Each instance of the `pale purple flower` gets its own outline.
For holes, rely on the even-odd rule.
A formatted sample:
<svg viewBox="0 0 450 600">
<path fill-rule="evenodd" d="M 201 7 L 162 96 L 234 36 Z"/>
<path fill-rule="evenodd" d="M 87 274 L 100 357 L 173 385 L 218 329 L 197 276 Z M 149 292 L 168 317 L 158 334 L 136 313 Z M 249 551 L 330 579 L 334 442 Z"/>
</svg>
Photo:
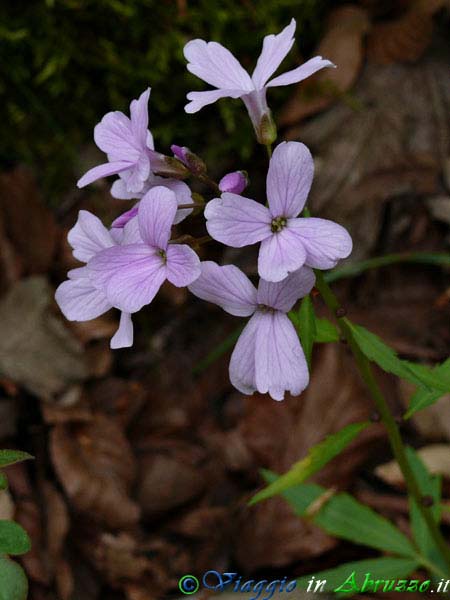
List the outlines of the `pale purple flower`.
<svg viewBox="0 0 450 600">
<path fill-rule="evenodd" d="M 352 239 L 345 229 L 332 221 L 318 218 L 297 218 L 305 204 L 312 183 L 314 166 L 310 152 L 304 144 L 297 142 L 283 142 L 277 146 L 270 161 L 267 179 L 267 189 L 268 207 L 252 200 L 232 193 L 225 193 L 219 198 L 211 200 L 207 205 L 204 213 L 207 220 L 207 230 L 215 240 L 232 247 L 242 247 L 262 241 L 258 258 L 258 273 L 264 280 L 275 282 L 280 281 L 304 265 L 319 269 L 329 269 L 335 266 L 339 260 L 348 256 L 352 249 Z"/>
<path fill-rule="evenodd" d="M 126 181 L 121 178 L 115 181 L 111 188 L 111 194 L 114 198 L 127 200 L 132 199 L 141 199 L 154 187 L 162 186 L 174 192 L 176 200 L 178 205 L 184 205 L 193 203 L 191 191 L 187 184 L 179 180 L 161 177 L 152 174 L 151 172 L 141 191 L 136 193 L 132 193 L 127 190 Z M 113 228 L 122 227 L 131 218 L 137 214 L 138 203 L 133 208 L 120 215 L 112 224 Z M 192 208 L 178 209 L 175 217 L 174 224 L 178 224 L 194 211 Z"/>
<path fill-rule="evenodd" d="M 130 105 L 130 118 L 120 111 L 113 111 L 106 114 L 94 129 L 94 139 L 97 146 L 107 154 L 108 162 L 89 170 L 77 183 L 78 187 L 83 187 L 100 178 L 116 174 L 126 175 L 127 189 L 131 192 L 139 192 L 150 173 L 150 164 L 151 152 L 154 148 L 153 138 L 148 128 L 148 102 L 150 94 L 150 87 L 140 95 L 139 100 L 133 100 Z"/>
<path fill-rule="evenodd" d="M 96 254 L 89 262 L 87 266 L 91 280 L 96 287 L 102 290 L 110 303 L 123 311 L 132 313 L 137 311 L 152 301 L 165 279 L 178 287 L 188 286 L 201 274 L 200 262 L 196 253 L 187 245 L 169 243 L 172 227 L 177 211 L 177 205 L 175 194 L 165 187 L 155 187 L 150 190 L 139 204 L 137 217 L 126 224 L 124 236 L 135 236 L 138 242 L 109 247 Z"/>
<path fill-rule="evenodd" d="M 113 308 L 113 304 L 108 301 L 103 291 L 95 287 L 90 279 L 88 270 L 85 266 L 69 271 L 68 275 L 69 279 L 60 284 L 55 293 L 55 299 L 65 317 L 71 321 L 88 321 L 101 315 Z M 80 210 L 76 225 L 69 231 L 68 240 L 73 249 L 73 255 L 82 262 L 86 263 L 100 251 L 112 247 L 117 243 L 111 234 L 103 225 L 97 217 L 85 210 Z M 133 327 L 130 314 L 122 311 L 119 328 L 110 342 L 111 348 L 130 347 L 133 343 Z"/>
<path fill-rule="evenodd" d="M 251 318 L 240 335 L 231 357 L 229 371 L 231 383 L 244 394 L 251 394 L 256 391 L 270 394 L 273 399 L 282 401 L 286 390 L 295 396 L 301 393 L 308 385 L 309 375 L 304 353 L 293 325 L 286 313 L 291 309 L 299 298 L 308 294 L 314 285 L 315 279 L 313 271 L 307 267 L 303 267 L 279 283 L 271 283 L 261 279 L 257 290 L 240 269 L 232 265 L 222 267 L 211 261 L 201 262 L 201 276 L 188 287 L 192 293 L 202 299 L 216 304 L 232 315 Z"/>
<path fill-rule="evenodd" d="M 312 58 L 299 67 L 280 75 L 269 81 L 293 46 L 296 23 L 293 18 L 291 23 L 276 35 L 269 35 L 264 38 L 262 51 L 251 78 L 232 53 L 220 44 L 197 39 L 188 42 L 184 48 L 184 55 L 188 62 L 187 68 L 191 73 L 218 89 L 207 91 L 191 92 L 186 96 L 190 102 L 184 109 L 189 113 L 194 113 L 223 97 L 241 98 L 246 106 L 255 129 L 258 138 L 261 143 L 270 143 L 274 139 L 265 139 L 264 129 L 272 121 L 266 99 L 267 88 L 287 85 L 300 82 L 324 67 L 334 67 L 333 63 L 319 56 Z"/>
<path fill-rule="evenodd" d="M 248 177 L 246 172 L 242 171 L 237 171 L 226 174 L 219 182 L 218 186 L 221 192 L 229 192 L 239 194 L 247 187 L 248 183 Z"/>
</svg>

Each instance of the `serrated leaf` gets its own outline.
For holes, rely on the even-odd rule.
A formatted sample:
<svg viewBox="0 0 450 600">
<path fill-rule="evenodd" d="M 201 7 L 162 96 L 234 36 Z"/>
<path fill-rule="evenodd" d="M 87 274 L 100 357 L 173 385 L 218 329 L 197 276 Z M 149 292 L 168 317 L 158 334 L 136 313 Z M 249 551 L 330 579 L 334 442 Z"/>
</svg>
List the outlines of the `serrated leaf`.
<svg viewBox="0 0 450 600">
<path fill-rule="evenodd" d="M 26 576 L 22 568 L 15 562 L 6 557 L 0 556 L 0 600 L 26 600 L 28 593 L 28 584 Z"/>
<path fill-rule="evenodd" d="M 311 369 L 311 360 L 312 350 L 316 334 L 316 329 L 314 309 L 310 295 L 306 295 L 302 300 L 298 313 L 298 331 L 301 342 L 309 369 Z"/>
<path fill-rule="evenodd" d="M 250 500 L 249 505 L 252 505 L 258 502 L 269 498 L 303 482 L 321 469 L 329 462 L 344 450 L 358 434 L 366 428 L 369 424 L 368 422 L 349 424 L 338 432 L 329 436 L 323 441 L 309 449 L 308 455 L 305 458 L 294 464 L 288 472 L 282 475 L 275 481 L 259 492 Z"/>
<path fill-rule="evenodd" d="M 4 520 L 0 520 L 0 554 L 20 555 L 28 552 L 32 546 L 28 535 L 24 529 L 19 524 L 12 521 Z"/>
<path fill-rule="evenodd" d="M 353 338 L 358 345 L 360 349 L 367 358 L 380 366 L 384 371 L 392 373 L 403 379 L 415 384 L 427 388 L 430 392 L 434 389 L 444 392 L 450 391 L 450 377 L 446 377 L 433 371 L 422 365 L 414 364 L 400 359 L 395 351 L 384 343 L 380 338 L 360 325 L 356 325 L 348 320 L 346 322 L 351 330 Z"/>
<path fill-rule="evenodd" d="M 316 318 L 316 330 L 315 343 L 323 343 L 338 342 L 340 338 L 339 332 L 335 325 L 326 318 Z"/>
<path fill-rule="evenodd" d="M 443 392 L 440 390 L 436 390 L 430 391 L 422 387 L 419 387 L 410 400 L 408 411 L 405 413 L 404 418 L 407 419 L 420 410 L 432 405 L 436 402 L 443 396 Z M 435 367 L 432 372 L 436 377 L 444 376 L 447 380 L 450 376 L 450 357 L 445 362 Z"/>
<path fill-rule="evenodd" d="M 33 459 L 33 456 L 27 453 L 22 451 L 5 449 L 0 451 L 0 468 L 1 468 L 26 460 Z"/>
<path fill-rule="evenodd" d="M 430 474 L 425 465 L 414 449 L 410 447 L 406 447 L 406 453 L 408 461 L 417 482 L 422 496 L 431 496 L 434 502 L 431 510 L 434 520 L 439 524 L 441 517 L 441 478 Z M 414 538 L 421 552 L 429 561 L 438 566 L 445 572 L 447 568 L 445 560 L 430 534 L 429 529 L 415 500 L 411 496 L 409 500 L 411 525 Z"/>
<path fill-rule="evenodd" d="M 305 576 L 297 580 L 298 587 L 303 590 L 308 590 L 308 584 L 314 576 L 315 580 L 309 591 L 313 592 L 318 582 L 326 580 L 326 585 L 319 590 L 330 592 L 341 593 L 358 593 L 363 586 L 366 578 L 366 574 L 370 572 L 370 579 L 375 580 L 394 580 L 407 577 L 419 566 L 418 562 L 412 559 L 391 557 L 378 558 L 358 561 L 343 564 L 335 568 L 326 570 L 321 572 Z M 382 585 L 377 591 L 383 591 Z M 348 582 L 346 586 L 344 582 Z"/>
<path fill-rule="evenodd" d="M 330 534 L 336 537 L 384 551 L 393 552 L 402 556 L 411 557 L 416 557 L 416 552 L 408 538 L 389 521 L 368 507 L 359 502 L 347 493 L 341 493 L 332 497 L 314 517 L 313 522 Z"/>
</svg>

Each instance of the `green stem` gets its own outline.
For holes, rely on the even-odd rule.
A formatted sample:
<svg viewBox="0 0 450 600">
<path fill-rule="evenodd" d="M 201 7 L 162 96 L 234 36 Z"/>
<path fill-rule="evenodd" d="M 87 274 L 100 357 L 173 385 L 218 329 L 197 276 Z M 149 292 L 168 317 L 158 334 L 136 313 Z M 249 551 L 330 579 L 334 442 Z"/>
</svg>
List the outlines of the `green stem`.
<svg viewBox="0 0 450 600">
<path fill-rule="evenodd" d="M 271 159 L 272 153 L 272 148 L 271 144 L 268 144 L 265 146 L 266 148 L 269 160 Z"/>
<path fill-rule="evenodd" d="M 403 474 L 409 495 L 414 499 L 436 545 L 439 549 L 448 567 L 450 574 L 450 549 L 433 517 L 430 507 L 424 506 L 419 485 L 409 464 L 399 429 L 373 373 L 369 360 L 364 356 L 352 335 L 348 320 L 343 316 L 344 312 L 338 300 L 325 280 L 322 271 L 316 271 L 316 286 L 327 306 L 336 316 L 341 333 L 349 345 L 354 356 L 361 375 L 369 389 L 377 409 L 386 428 L 392 451 Z"/>
<path fill-rule="evenodd" d="M 369 269 L 373 269 L 385 266 L 402 263 L 410 263 L 429 264 L 439 266 L 450 266 L 450 253 L 405 252 L 402 253 L 397 253 L 376 257 L 357 262 L 346 264 L 325 274 L 324 276 L 327 283 L 330 283 L 345 277 L 354 277 Z"/>
</svg>

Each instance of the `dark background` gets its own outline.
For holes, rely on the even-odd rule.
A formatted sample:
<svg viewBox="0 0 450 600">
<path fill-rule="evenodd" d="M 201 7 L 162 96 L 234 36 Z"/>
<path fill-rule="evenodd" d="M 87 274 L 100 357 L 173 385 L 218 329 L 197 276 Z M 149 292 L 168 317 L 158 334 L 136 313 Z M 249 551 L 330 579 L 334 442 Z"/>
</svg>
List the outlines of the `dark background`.
<svg viewBox="0 0 450 600">
<path fill-rule="evenodd" d="M 118 323 L 115 311 L 88 323 L 66 323 L 53 300 L 54 289 L 76 263 L 65 240 L 80 208 L 89 209 L 108 223 L 130 205 L 110 198 L 108 181 L 102 180 L 84 190 L 76 189 L 76 178 L 103 158 L 92 142 L 92 129 L 108 110 L 128 111 L 129 102 L 151 85 L 150 124 L 158 150 L 169 154 L 170 143 L 186 145 L 205 158 L 215 179 L 238 167 L 249 170 L 249 197 L 263 198 L 267 157 L 254 141 L 251 125 L 241 101 L 223 100 L 193 116 L 184 114 L 185 94 L 203 84 L 185 70 L 182 46 L 195 36 L 223 42 L 250 71 L 256 61 L 264 34 L 279 32 L 294 16 L 297 21 L 296 45 L 283 64 L 284 71 L 318 53 L 334 61 L 339 69 L 327 70 L 300 86 L 268 91 L 281 139 L 300 139 L 312 149 L 317 170 L 309 204 L 315 215 L 331 218 L 348 227 L 354 239 L 353 261 L 394 253 L 448 253 L 450 240 L 450 180 L 448 3 L 444 1 L 387 0 L 346 3 L 303 1 L 153 2 L 149 1 L 47 1 L 2 3 L 0 9 L 0 105 L 2 129 L 0 197 L 0 444 L 32 452 L 37 461 L 9 469 L 10 491 L 0 493 L 0 518 L 15 518 L 30 532 L 34 549 L 21 560 L 30 580 L 32 600 L 147 600 L 176 597 L 178 577 L 187 573 L 232 569 L 253 577 L 297 576 L 375 555 L 371 550 L 335 540 L 297 517 L 278 498 L 248 509 L 245 502 L 261 484 L 260 467 L 282 472 L 306 453 L 309 447 L 348 423 L 368 418 L 374 409 L 343 343 L 315 347 L 311 384 L 302 396 L 278 403 L 265 396 L 244 397 L 230 387 L 227 371 L 230 349 L 214 361 L 214 356 L 240 323 L 217 308 L 190 297 L 186 291 L 165 286 L 155 302 L 135 318 L 136 339 L 133 349 L 111 352 L 108 342 Z M 407 359 L 430 364 L 447 359 L 450 344 L 449 269 L 429 262 L 422 264 L 400 263 L 338 280 L 333 286 L 353 320 L 369 327 Z M 373 426 L 315 479 L 327 487 L 346 489 L 408 531 L 407 504 L 403 486 L 390 468 L 379 468 L 392 458 L 381 426 Z M 444 476 L 444 500 L 449 502 L 449 403 L 447 397 L 402 427 L 407 442 L 426 450 L 428 468 Z M 236 263 L 252 276 L 255 270 L 254 249 L 239 251 L 213 245 L 203 248 L 201 257 Z M 379 378 L 395 414 L 402 415 L 413 390 L 381 372 Z M 189 232 L 205 235 L 202 218 L 194 218 Z M 316 312 L 327 315 L 318 297 L 313 298 Z"/>
</svg>

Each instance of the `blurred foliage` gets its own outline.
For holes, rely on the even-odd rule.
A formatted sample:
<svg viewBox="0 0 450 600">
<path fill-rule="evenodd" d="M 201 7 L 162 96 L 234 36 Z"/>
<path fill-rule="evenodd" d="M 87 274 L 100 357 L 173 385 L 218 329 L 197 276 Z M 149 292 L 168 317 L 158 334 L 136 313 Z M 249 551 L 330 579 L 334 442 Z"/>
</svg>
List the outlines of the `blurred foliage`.
<svg viewBox="0 0 450 600">
<path fill-rule="evenodd" d="M 223 42 L 237 55 L 245 67 L 253 68 L 265 34 L 278 31 L 294 17 L 297 21 L 297 45 L 286 60 L 284 67 L 290 68 L 304 55 L 311 52 L 319 34 L 327 2 L 323 0 L 227 0 L 220 2 L 201 0 L 196 2 L 161 0 L 20 0 L 0 3 L 0 43 L 2 50 L 0 90 L 3 131 L 1 158 L 3 167 L 9 162 L 21 161 L 33 165 L 49 198 L 55 200 L 62 191 L 74 185 L 75 172 L 80 171 L 79 158 L 81 146 L 92 139 L 92 128 L 108 110 L 128 111 L 129 102 L 149 85 L 153 88 L 150 103 L 150 124 L 158 149 L 167 152 L 171 142 L 189 146 L 202 155 L 209 147 L 209 158 L 232 156 L 242 159 L 249 158 L 254 144 L 251 126 L 239 101 L 222 101 L 196 115 L 188 116 L 183 111 L 186 92 L 195 89 L 204 89 L 203 83 L 186 71 L 182 48 L 189 39 L 199 37 Z M 285 97 L 286 89 L 270 91 L 271 104 L 276 106 Z"/>
</svg>

